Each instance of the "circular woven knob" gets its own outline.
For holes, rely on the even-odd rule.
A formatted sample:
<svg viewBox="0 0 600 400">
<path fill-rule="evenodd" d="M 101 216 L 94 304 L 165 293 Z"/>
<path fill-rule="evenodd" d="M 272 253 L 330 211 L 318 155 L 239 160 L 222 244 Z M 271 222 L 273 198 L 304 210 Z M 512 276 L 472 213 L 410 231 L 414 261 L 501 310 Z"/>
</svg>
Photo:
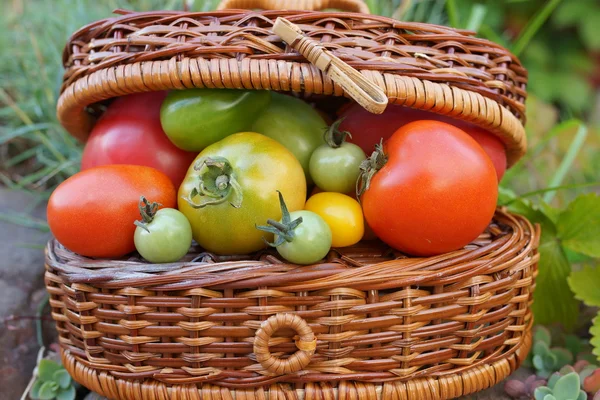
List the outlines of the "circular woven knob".
<svg viewBox="0 0 600 400">
<path fill-rule="evenodd" d="M 254 345 L 254 352 L 259 363 L 269 372 L 278 375 L 293 373 L 301 370 L 309 364 L 312 356 L 316 348 L 316 338 L 313 332 L 304 319 L 294 314 L 287 314 L 285 313 L 272 316 L 263 322 L 255 334 Z M 269 350 L 269 340 L 274 333 L 281 328 L 290 328 L 296 331 L 299 337 L 296 341 L 296 345 L 299 350 L 287 359 L 280 359 L 272 355 Z"/>
</svg>

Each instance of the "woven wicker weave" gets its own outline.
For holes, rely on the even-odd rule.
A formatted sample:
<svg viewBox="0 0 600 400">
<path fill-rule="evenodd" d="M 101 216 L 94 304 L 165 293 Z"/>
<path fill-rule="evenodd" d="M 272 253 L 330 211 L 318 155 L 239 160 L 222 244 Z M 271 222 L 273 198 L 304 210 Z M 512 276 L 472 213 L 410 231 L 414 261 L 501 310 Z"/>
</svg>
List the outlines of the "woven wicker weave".
<svg viewBox="0 0 600 400">
<path fill-rule="evenodd" d="M 136 260 L 114 261 L 85 259 L 68 251 L 53 241 L 48 245 L 46 283 L 67 369 L 76 379 L 97 392 L 114 399 L 151 399 L 161 392 L 169 399 L 197 399 L 199 393 L 217 392 L 227 400 L 234 393 L 262 398 L 263 391 L 304 393 L 306 399 L 332 398 L 334 387 L 349 399 L 412 399 L 447 399 L 484 389 L 504 378 L 518 366 L 529 350 L 531 321 L 530 305 L 537 262 L 537 232 L 527 220 L 498 211 L 495 223 L 467 249 L 425 259 L 405 258 L 380 244 L 368 243 L 333 251 L 324 265 L 301 267 L 285 264 L 268 252 L 257 254 L 253 259 L 189 253 L 186 263 L 151 265 Z"/>
<path fill-rule="evenodd" d="M 91 260 L 72 253 L 53 240 L 47 245 L 46 284 L 66 368 L 77 381 L 111 399 L 317 399 L 448 399 L 482 390 L 505 378 L 521 363 L 530 348 L 532 318 L 530 309 L 537 271 L 539 229 L 523 218 L 498 210 L 492 224 L 477 240 L 462 250 L 430 258 L 409 258 L 377 242 L 363 242 L 351 248 L 333 249 L 323 263 L 304 268 L 284 263 L 271 250 L 244 256 L 214 256 L 194 247 L 181 263 L 149 265 L 135 256 L 127 260 Z M 478 124 L 499 135 L 507 146 L 510 165 L 526 151 L 523 131 L 526 72 L 517 59 L 503 48 L 459 30 L 366 15 L 367 8 L 361 0 L 225 0 L 221 7 L 300 8 L 315 10 L 333 6 L 363 13 L 223 10 L 207 13 L 156 12 L 130 13 L 89 25 L 74 34 L 63 53 L 66 70 L 58 107 L 59 120 L 75 136 L 84 140 L 107 100 L 127 93 L 194 87 L 249 88 L 299 92 L 313 99 L 350 94 L 312 64 L 302 55 L 272 32 L 276 17 L 283 16 L 383 90 L 389 102 L 441 113 Z M 302 38 L 302 48 L 317 48 Z"/>
</svg>

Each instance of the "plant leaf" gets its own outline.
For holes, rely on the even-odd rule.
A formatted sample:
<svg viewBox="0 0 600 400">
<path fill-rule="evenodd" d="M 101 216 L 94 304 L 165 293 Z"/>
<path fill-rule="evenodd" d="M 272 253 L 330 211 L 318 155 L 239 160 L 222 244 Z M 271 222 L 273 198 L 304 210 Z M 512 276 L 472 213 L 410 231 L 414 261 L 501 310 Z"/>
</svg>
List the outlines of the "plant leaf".
<svg viewBox="0 0 600 400">
<path fill-rule="evenodd" d="M 41 380 L 45 382 L 49 381 L 53 381 L 53 377 L 55 372 L 63 369 L 61 365 L 51 360 L 47 359 L 41 359 L 38 365 L 38 375 Z"/>
<path fill-rule="evenodd" d="M 56 383 L 49 381 L 45 381 L 41 386 L 39 392 L 39 399 L 42 400 L 50 400 L 54 399 L 58 391 L 58 386 Z"/>
<path fill-rule="evenodd" d="M 580 390 L 580 386 L 579 375 L 573 372 L 561 377 L 556 383 L 553 389 L 553 394 L 556 398 L 561 399 L 577 399 Z"/>
<path fill-rule="evenodd" d="M 590 194 L 580 196 L 570 203 L 567 209 L 560 214 L 557 226 L 558 237 L 560 238 L 564 246 L 576 252 L 584 254 L 593 257 L 600 257 L 600 196 L 590 192 Z"/>
<path fill-rule="evenodd" d="M 590 343 L 593 347 L 592 353 L 596 356 L 598 361 L 600 362 L 600 315 L 597 315 L 594 319 L 591 327 L 590 328 L 590 333 L 592 336 Z"/>
<path fill-rule="evenodd" d="M 535 327 L 534 340 L 536 343 L 535 342 L 534 347 L 539 343 L 536 342 L 540 342 L 546 345 L 546 350 L 548 350 L 550 345 L 551 345 L 551 336 L 550 332 L 546 327 L 539 325 Z"/>
<path fill-rule="evenodd" d="M 53 374 L 53 382 L 54 380 L 57 384 L 58 382 L 59 387 L 63 389 L 67 389 L 69 386 L 71 382 L 71 378 L 68 372 L 64 369 L 60 369 Z"/>
<path fill-rule="evenodd" d="M 581 36 L 582 40 L 588 49 L 593 51 L 600 49 L 600 9 L 596 8 L 597 9 L 587 13 L 581 21 L 579 28 L 579 32 Z"/>
<path fill-rule="evenodd" d="M 74 400 L 76 395 L 75 387 L 71 386 L 68 389 L 60 391 L 57 395 L 55 400 Z"/>
<path fill-rule="evenodd" d="M 568 283 L 576 298 L 584 302 L 586 305 L 594 307 L 600 307 L 600 267 L 593 267 L 585 265 L 582 269 L 576 271 L 572 271 L 568 279 Z"/>
<path fill-rule="evenodd" d="M 551 389 L 547 388 L 549 387 L 542 386 L 535 389 L 534 396 L 536 400 L 544 400 L 545 396 L 547 395 L 551 395 L 552 393 Z"/>
<path fill-rule="evenodd" d="M 545 234 L 542 230 L 542 243 L 539 248 L 540 258 L 538 265 L 539 270 L 534 295 L 534 302 L 532 307 L 537 323 L 548 324 L 559 322 L 563 324 L 566 330 L 570 330 L 577 321 L 579 310 L 578 303 L 575 299 L 568 285 L 566 280 L 571 271 L 570 265 L 560 245 L 555 237 L 547 238 L 550 234 Z"/>
<path fill-rule="evenodd" d="M 35 400 L 39 399 L 39 393 L 40 389 L 44 382 L 39 379 L 36 379 L 30 391 L 29 396 L 31 399 Z"/>
</svg>

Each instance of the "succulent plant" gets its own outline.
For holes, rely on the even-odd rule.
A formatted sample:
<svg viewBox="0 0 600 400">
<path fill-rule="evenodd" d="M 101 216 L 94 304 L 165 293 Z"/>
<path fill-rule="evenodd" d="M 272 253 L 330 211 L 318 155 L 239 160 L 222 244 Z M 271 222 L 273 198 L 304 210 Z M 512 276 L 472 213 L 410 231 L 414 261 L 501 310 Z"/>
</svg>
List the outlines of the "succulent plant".
<svg viewBox="0 0 600 400">
<path fill-rule="evenodd" d="M 60 364 L 48 359 L 41 359 L 37 367 L 37 378 L 33 385 L 29 395 L 31 399 L 48 400 L 74 400 L 76 392 L 69 374 Z"/>
<path fill-rule="evenodd" d="M 600 368 L 594 365 L 591 365 L 586 367 L 579 372 L 580 379 L 581 381 L 582 389 L 589 394 L 595 394 L 600 393 Z"/>
<path fill-rule="evenodd" d="M 535 389 L 546 384 L 546 380 L 536 376 L 537 375 L 531 375 L 523 381 L 517 379 L 513 379 L 507 380 L 505 384 L 504 389 L 507 395 L 514 399 L 532 399 Z"/>
<path fill-rule="evenodd" d="M 570 367 L 571 372 L 569 372 L 563 375 L 560 372 L 552 374 L 547 383 L 547 386 L 541 386 L 535 389 L 534 394 L 535 400 L 587 400 L 587 393 L 581 390 L 579 374 Z M 565 372 L 570 369 L 562 370 Z"/>
<path fill-rule="evenodd" d="M 538 326 L 534 335 L 534 343 L 532 353 L 532 363 L 537 375 L 544 378 L 548 378 L 552 373 L 571 363 L 575 356 L 567 349 L 559 347 L 551 347 L 552 338 L 550 332 L 546 327 Z"/>
</svg>

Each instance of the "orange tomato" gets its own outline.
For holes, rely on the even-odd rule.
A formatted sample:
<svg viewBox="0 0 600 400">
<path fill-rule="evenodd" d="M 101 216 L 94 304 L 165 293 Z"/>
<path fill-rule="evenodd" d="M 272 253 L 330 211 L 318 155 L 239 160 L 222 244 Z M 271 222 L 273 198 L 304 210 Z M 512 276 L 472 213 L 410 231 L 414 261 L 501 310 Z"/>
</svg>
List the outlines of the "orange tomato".
<svg viewBox="0 0 600 400">
<path fill-rule="evenodd" d="M 128 165 L 109 165 L 92 168 L 81 172 L 71 177 L 59 185 L 52 194 L 48 202 L 47 217 L 51 231 L 58 241 L 70 250 L 83 256 L 107 258 L 118 258 L 135 250 L 134 239 L 135 226 L 134 222 L 140 218 L 138 203 L 142 195 L 151 201 L 160 203 L 163 207 L 172 208 L 176 206 L 176 192 L 171 180 L 163 173 L 151 167 Z"/>
</svg>

